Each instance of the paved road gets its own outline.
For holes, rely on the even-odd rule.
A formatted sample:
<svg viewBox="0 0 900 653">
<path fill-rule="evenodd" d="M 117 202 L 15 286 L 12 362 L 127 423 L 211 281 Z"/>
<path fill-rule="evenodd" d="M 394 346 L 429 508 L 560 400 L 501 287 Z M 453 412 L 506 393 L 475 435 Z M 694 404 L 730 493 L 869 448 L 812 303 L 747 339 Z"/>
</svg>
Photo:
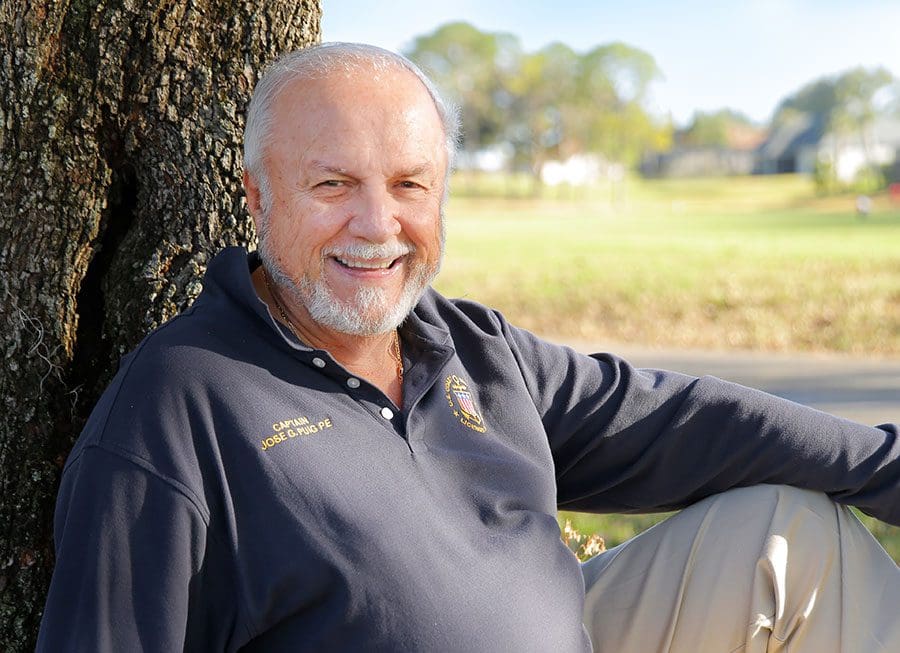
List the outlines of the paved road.
<svg viewBox="0 0 900 653">
<path fill-rule="evenodd" d="M 868 424 L 900 422 L 900 360 L 861 360 L 843 356 L 758 354 L 754 353 L 725 353 L 701 351 L 669 351 L 607 346 L 598 348 L 592 343 L 565 341 L 579 351 L 589 352 L 601 350 L 612 351 L 637 366 L 675 370 L 695 375 L 709 374 L 750 386 L 838 415 Z"/>
</svg>

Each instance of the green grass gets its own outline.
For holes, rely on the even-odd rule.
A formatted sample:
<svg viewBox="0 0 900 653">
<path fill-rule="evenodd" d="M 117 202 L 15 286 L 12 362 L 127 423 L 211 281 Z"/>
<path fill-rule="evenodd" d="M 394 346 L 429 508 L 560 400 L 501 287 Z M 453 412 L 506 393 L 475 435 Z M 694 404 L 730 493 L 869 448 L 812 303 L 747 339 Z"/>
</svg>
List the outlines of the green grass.
<svg viewBox="0 0 900 653">
<path fill-rule="evenodd" d="M 559 519 L 561 529 L 567 519 L 579 533 L 586 536 L 597 534 L 604 538 L 606 548 L 611 548 L 631 538 L 667 517 L 669 513 L 638 515 L 599 515 L 569 512 L 560 512 Z M 876 537 L 894 561 L 900 564 L 900 528 L 894 527 L 857 512 L 861 520 Z"/>
<path fill-rule="evenodd" d="M 852 197 L 817 200 L 802 178 L 753 178 L 732 180 L 661 182 L 629 182 L 619 204 L 593 197 L 597 189 L 576 200 L 469 198 L 452 199 L 448 207 L 448 255 L 436 287 L 448 295 L 469 297 L 497 307 L 513 322 L 544 334 L 658 346 L 805 351 L 834 351 L 873 355 L 900 355 L 900 210 L 879 197 L 875 214 L 862 221 L 854 214 Z"/>
<path fill-rule="evenodd" d="M 646 181 L 630 179 L 618 187 L 535 189 L 529 178 L 480 175 L 454 180 L 454 197 L 448 205 L 448 254 L 436 286 L 448 296 L 465 296 L 501 309 L 510 321 L 537 332 L 558 337 L 664 347 L 846 352 L 866 356 L 900 356 L 900 206 L 891 205 L 885 196 L 875 198 L 875 213 L 863 221 L 855 215 L 853 196 L 815 197 L 810 179 L 798 176 Z M 565 514 L 583 534 L 599 533 L 610 547 L 656 523 L 662 516 L 598 516 Z M 900 529 L 863 518 L 895 560 L 900 561 Z"/>
<path fill-rule="evenodd" d="M 898 564 L 900 564 L 900 528 L 888 525 L 875 519 L 861 514 L 857 513 L 861 520 L 879 541 L 885 549 Z"/>
</svg>

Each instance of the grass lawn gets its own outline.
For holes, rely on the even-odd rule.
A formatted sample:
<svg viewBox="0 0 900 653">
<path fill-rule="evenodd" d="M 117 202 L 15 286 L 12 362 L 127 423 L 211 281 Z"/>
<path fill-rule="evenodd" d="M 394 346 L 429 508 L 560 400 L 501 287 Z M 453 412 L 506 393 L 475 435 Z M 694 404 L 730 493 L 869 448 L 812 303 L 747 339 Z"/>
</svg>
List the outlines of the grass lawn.
<svg viewBox="0 0 900 653">
<path fill-rule="evenodd" d="M 554 189 L 534 198 L 526 180 L 485 177 L 454 180 L 464 194 L 448 203 L 447 259 L 435 286 L 447 295 L 474 299 L 500 309 L 511 322 L 538 332 L 589 340 L 663 347 L 845 352 L 870 357 L 900 357 L 900 208 L 883 196 L 875 197 L 873 214 L 864 220 L 855 215 L 853 195 L 817 199 L 809 179 L 797 176 L 691 180 L 627 181 L 619 188 Z M 563 514 L 584 534 L 600 533 L 611 547 L 659 520 L 660 516 L 603 516 Z M 900 562 L 900 530 L 864 518 L 894 558 Z M 518 194 L 514 199 L 499 197 L 504 193 Z"/>
<path fill-rule="evenodd" d="M 448 204 L 448 254 L 436 287 L 450 296 L 467 296 L 498 308 L 513 322 L 534 331 L 593 340 L 676 347 L 786 351 L 837 351 L 857 354 L 900 356 L 900 206 L 890 206 L 886 198 L 876 198 L 876 211 L 864 221 L 855 216 L 852 196 L 823 200 L 813 198 L 811 184 L 802 178 L 750 178 L 664 182 L 629 181 L 614 204 L 606 193 L 595 191 L 573 199 L 502 199 L 462 197 Z"/>
</svg>

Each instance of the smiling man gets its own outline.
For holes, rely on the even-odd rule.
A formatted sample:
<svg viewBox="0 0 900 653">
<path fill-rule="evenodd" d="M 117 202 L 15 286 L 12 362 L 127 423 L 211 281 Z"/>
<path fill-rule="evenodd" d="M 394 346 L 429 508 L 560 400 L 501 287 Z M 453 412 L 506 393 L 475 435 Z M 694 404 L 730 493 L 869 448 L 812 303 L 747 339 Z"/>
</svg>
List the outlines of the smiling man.
<svg viewBox="0 0 900 653">
<path fill-rule="evenodd" d="M 897 426 L 865 427 L 723 381 L 632 367 L 614 355 L 583 356 L 516 328 L 496 312 L 472 302 L 446 299 L 428 286 L 441 264 L 447 179 L 457 135 L 456 118 L 421 72 L 400 56 L 369 46 L 333 43 L 290 54 L 273 64 L 254 90 L 245 132 L 245 189 L 259 236 L 258 254 L 230 248 L 211 261 L 201 295 L 190 309 L 148 336 L 123 362 L 66 463 L 55 519 L 57 561 L 38 644 L 39 651 L 590 651 L 818 651 L 900 651 L 900 572 L 844 505 L 851 504 L 894 524 L 900 523 L 900 447 Z M 581 567 L 559 538 L 557 507 L 598 512 L 683 509 L 677 516 Z"/>
<path fill-rule="evenodd" d="M 402 394 L 398 328 L 438 271 L 443 248 L 442 207 L 450 154 L 444 122 L 452 119 L 425 89 L 422 80 L 412 73 L 397 75 L 396 65 L 382 65 L 372 71 L 346 70 L 333 74 L 307 72 L 302 81 L 290 82 L 274 73 L 260 84 L 247 126 L 245 189 L 259 233 L 259 251 L 263 264 L 252 275 L 258 292 L 301 342 L 329 351 L 348 369 L 382 389 L 395 405 L 400 405 Z"/>
</svg>

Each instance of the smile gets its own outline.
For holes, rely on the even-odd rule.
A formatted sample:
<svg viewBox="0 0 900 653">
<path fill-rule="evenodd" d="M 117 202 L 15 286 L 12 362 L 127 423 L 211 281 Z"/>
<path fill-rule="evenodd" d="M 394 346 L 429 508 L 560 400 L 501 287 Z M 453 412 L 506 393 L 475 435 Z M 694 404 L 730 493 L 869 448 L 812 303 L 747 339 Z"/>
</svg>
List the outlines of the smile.
<svg viewBox="0 0 900 653">
<path fill-rule="evenodd" d="M 340 257 L 333 257 L 333 259 L 341 265 L 347 268 L 366 270 L 384 270 L 391 269 L 402 257 L 384 260 L 368 260 L 352 259 Z"/>
</svg>

